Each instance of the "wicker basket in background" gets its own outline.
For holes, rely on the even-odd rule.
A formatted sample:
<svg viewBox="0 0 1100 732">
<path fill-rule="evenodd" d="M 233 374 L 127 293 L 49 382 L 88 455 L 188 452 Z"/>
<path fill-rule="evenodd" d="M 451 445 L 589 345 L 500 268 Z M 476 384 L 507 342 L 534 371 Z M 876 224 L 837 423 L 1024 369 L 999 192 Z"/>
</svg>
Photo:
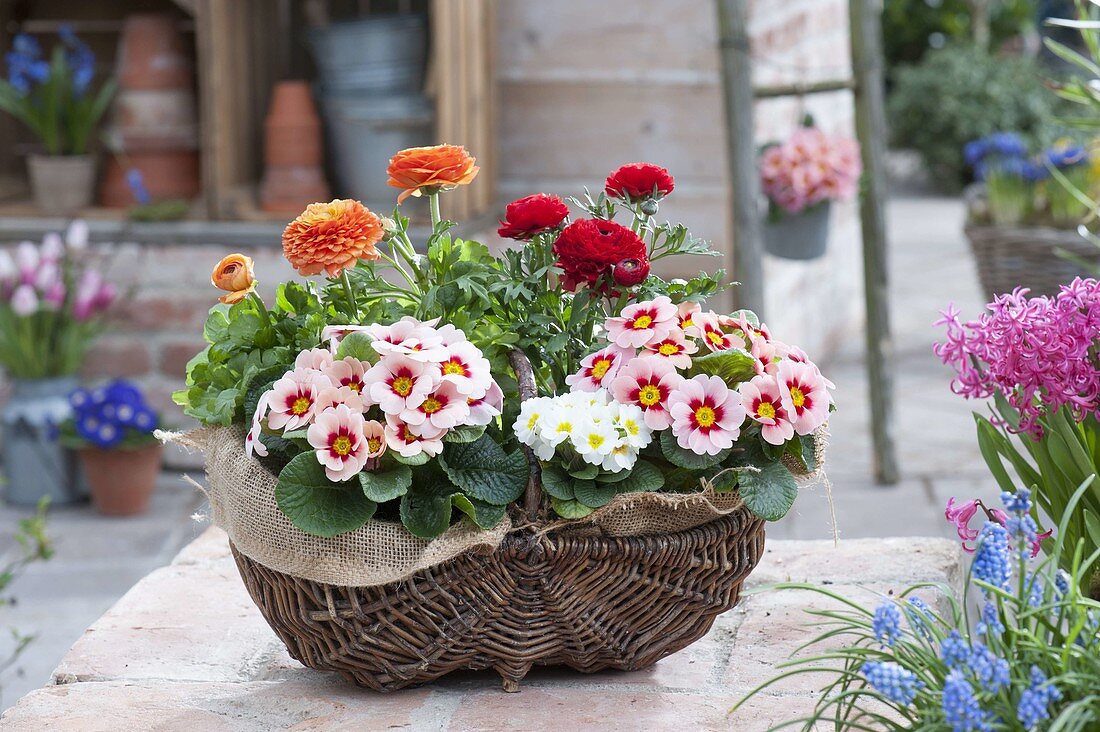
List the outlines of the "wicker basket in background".
<svg viewBox="0 0 1100 732">
<path fill-rule="evenodd" d="M 1010 292 L 1017 287 L 1028 287 L 1033 295 L 1056 295 L 1060 286 L 1079 276 L 1095 276 L 1100 269 L 1100 249 L 1072 230 L 1035 226 L 1023 226 L 1019 227 L 971 224 L 966 226 L 965 231 L 975 258 L 981 285 L 988 303 L 997 295 Z"/>
</svg>

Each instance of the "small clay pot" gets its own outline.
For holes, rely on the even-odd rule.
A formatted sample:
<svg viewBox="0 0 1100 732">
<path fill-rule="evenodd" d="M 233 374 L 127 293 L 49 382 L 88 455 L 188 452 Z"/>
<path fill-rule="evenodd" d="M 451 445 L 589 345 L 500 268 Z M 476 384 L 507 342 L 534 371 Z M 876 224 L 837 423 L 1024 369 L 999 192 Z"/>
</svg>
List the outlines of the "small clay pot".
<svg viewBox="0 0 1100 732">
<path fill-rule="evenodd" d="M 177 27 L 177 20 L 170 14 L 132 14 L 125 19 L 121 33 L 118 57 L 118 75 L 120 87 L 125 90 L 156 90 L 180 88 L 190 89 L 193 84 L 193 62 L 185 38 Z"/>
<path fill-rule="evenodd" d="M 92 502 L 98 512 L 104 515 L 123 516 L 140 514 L 146 511 L 160 472 L 163 446 L 157 442 L 141 448 L 105 450 L 96 448 L 83 448 L 79 453 L 86 478 L 90 486 Z"/>
<path fill-rule="evenodd" d="M 260 191 L 260 199 L 263 210 L 270 212 L 297 215 L 310 203 L 331 200 L 331 192 L 323 176 L 320 166 L 269 166 L 265 172 Z"/>
<path fill-rule="evenodd" d="M 265 122 L 265 137 L 264 158 L 267 166 L 320 166 L 323 157 L 321 123 L 308 83 L 303 81 L 282 81 L 275 85 Z"/>
</svg>

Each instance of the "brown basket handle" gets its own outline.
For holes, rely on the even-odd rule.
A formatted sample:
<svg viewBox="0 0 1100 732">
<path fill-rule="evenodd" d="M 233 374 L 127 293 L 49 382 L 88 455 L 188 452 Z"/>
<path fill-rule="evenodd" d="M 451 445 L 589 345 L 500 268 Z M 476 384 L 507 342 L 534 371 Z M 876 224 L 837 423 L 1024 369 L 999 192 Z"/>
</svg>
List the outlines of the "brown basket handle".
<svg viewBox="0 0 1100 732">
<path fill-rule="evenodd" d="M 524 445 L 523 449 L 530 468 L 530 475 L 526 489 L 524 506 L 528 519 L 533 522 L 537 521 L 543 499 L 543 493 L 541 485 L 541 469 L 539 461 L 530 447 Z M 519 349 L 514 349 L 509 352 L 509 359 L 517 380 L 521 401 L 536 398 L 538 394 L 531 363 L 525 353 Z"/>
</svg>

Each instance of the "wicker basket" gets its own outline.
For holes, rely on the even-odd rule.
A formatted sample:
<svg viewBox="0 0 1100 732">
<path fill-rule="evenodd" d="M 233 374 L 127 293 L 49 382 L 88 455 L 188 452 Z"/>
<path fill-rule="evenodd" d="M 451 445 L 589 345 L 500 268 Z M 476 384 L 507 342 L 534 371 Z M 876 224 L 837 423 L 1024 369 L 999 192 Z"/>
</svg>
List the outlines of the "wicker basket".
<svg viewBox="0 0 1100 732">
<path fill-rule="evenodd" d="M 311 668 L 337 672 L 358 685 L 385 692 L 433 680 L 457 670 L 493 669 L 502 677 L 505 689 L 513 692 L 533 665 L 565 665 L 586 673 L 606 669 L 633 670 L 646 667 L 704 636 L 717 616 L 737 605 L 743 581 L 762 558 L 765 523 L 744 507 L 693 528 L 656 535 L 613 537 L 565 522 L 550 527 L 541 489 L 538 460 L 528 451 L 531 473 L 523 508 L 513 507 L 513 521 L 524 526 L 506 535 L 499 547 L 490 551 L 471 550 L 399 581 L 377 586 L 345 587 L 309 580 L 271 569 L 233 548 L 236 564 L 254 602 L 294 658 Z M 536 393 L 530 365 L 519 353 L 511 358 L 525 399 Z"/>
<path fill-rule="evenodd" d="M 1078 276 L 1093 275 L 1100 267 L 1100 249 L 1073 231 L 1046 227 L 1016 227 L 985 225 L 967 225 L 965 231 L 975 258 L 984 294 L 989 302 L 997 295 L 1010 292 L 1017 287 L 1028 287 L 1034 295 L 1057 295 L 1060 285 L 1068 283 Z M 1095 269 L 1090 272 L 1080 261 L 1094 265 Z M 1073 259 L 1068 259 L 1059 252 L 1063 252 Z"/>
</svg>

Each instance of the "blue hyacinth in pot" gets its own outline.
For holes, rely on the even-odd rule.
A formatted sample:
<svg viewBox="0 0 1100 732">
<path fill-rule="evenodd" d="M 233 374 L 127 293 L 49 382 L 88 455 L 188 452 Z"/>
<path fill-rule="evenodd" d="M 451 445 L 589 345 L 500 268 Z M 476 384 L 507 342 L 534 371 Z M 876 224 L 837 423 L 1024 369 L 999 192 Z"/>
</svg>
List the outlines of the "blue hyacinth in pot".
<svg viewBox="0 0 1100 732">
<path fill-rule="evenodd" d="M 140 390 L 130 382 L 118 380 L 107 385 L 92 389 L 77 388 L 68 396 L 73 415 L 61 427 L 63 442 L 77 451 L 90 487 L 93 504 L 101 514 L 119 516 L 143 513 L 147 508 L 160 471 L 162 446 L 154 434 L 159 422 L 158 414 L 149 406 Z"/>
<path fill-rule="evenodd" d="M 95 167 L 90 148 L 95 128 L 106 111 L 115 91 L 115 82 L 110 78 L 94 89 L 96 55 L 66 25 L 59 31 L 59 41 L 47 57 L 37 40 L 29 34 L 16 34 L 11 49 L 5 55 L 7 80 L 0 80 L 0 108 L 18 119 L 32 131 L 42 145 L 43 153 L 29 155 L 28 165 L 32 190 L 36 204 L 44 211 L 64 215 L 73 213 L 91 204 L 95 178 Z"/>
<path fill-rule="evenodd" d="M 11 249 L 0 249 L 0 364 L 11 386 L 2 415 L 3 436 L 4 498 L 9 503 L 33 507 L 46 495 L 54 506 L 82 499 L 85 492 L 78 486 L 75 458 L 58 441 L 58 427 L 70 413 L 66 395 L 77 386 L 77 374 L 89 345 L 103 329 L 105 315 L 118 296 L 115 288 L 92 262 L 87 247 L 88 227 L 78 220 L 63 237 L 51 231 L 38 246 L 26 241 Z"/>
</svg>

